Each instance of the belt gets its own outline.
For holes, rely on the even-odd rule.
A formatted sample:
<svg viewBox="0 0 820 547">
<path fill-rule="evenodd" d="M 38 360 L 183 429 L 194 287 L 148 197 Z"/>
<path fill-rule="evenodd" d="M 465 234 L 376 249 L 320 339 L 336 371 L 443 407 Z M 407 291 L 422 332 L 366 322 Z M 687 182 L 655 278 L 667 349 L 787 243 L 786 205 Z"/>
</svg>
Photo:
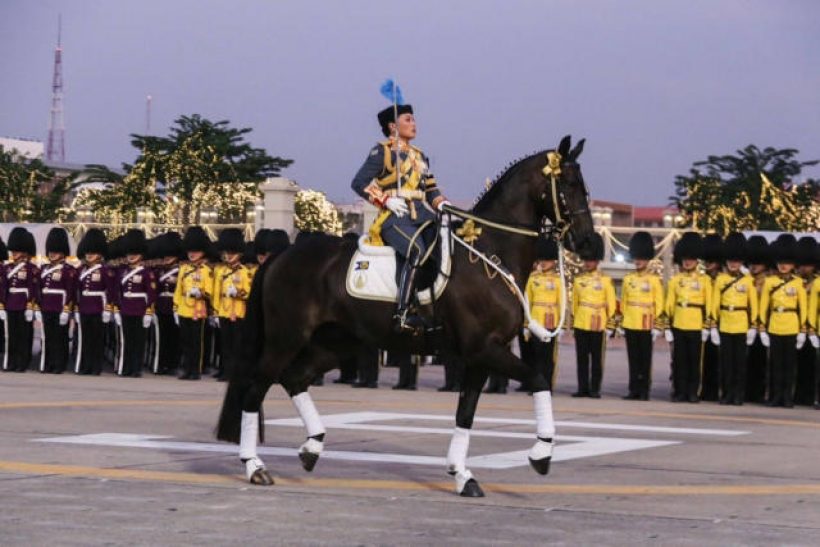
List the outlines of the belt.
<svg viewBox="0 0 820 547">
<path fill-rule="evenodd" d="M 706 306 L 703 304 L 699 304 L 683 302 L 678 302 L 677 305 L 678 307 L 687 308 L 695 308 L 703 310 Z"/>
<path fill-rule="evenodd" d="M 534 307 L 548 307 L 553 308 L 558 307 L 559 303 L 538 302 L 533 302 L 532 305 Z"/>
<path fill-rule="evenodd" d="M 721 305 L 720 309 L 724 311 L 734 312 L 739 311 L 748 311 L 748 307 L 746 306 Z"/>
<path fill-rule="evenodd" d="M 781 306 L 777 306 L 779 307 L 773 307 L 771 311 L 779 313 L 789 313 L 796 312 L 799 310 L 796 308 L 788 308 Z"/>
<path fill-rule="evenodd" d="M 628 306 L 646 308 L 650 308 L 650 309 L 654 308 L 654 304 L 649 302 L 648 303 L 636 302 L 628 302 L 626 305 Z"/>
<path fill-rule="evenodd" d="M 83 290 L 81 294 L 84 296 L 88 296 L 105 297 L 106 295 L 105 291 L 89 291 Z"/>
<path fill-rule="evenodd" d="M 141 292 L 143 293 L 132 292 L 128 291 L 130 292 L 126 292 L 122 295 L 126 298 L 143 298 L 147 303 L 148 299 L 147 293 Z"/>
<path fill-rule="evenodd" d="M 385 195 L 393 197 L 400 197 L 409 200 L 425 200 L 425 193 L 420 190 L 401 190 L 391 189 L 384 192 Z"/>
<path fill-rule="evenodd" d="M 605 309 L 607 305 L 603 304 L 594 304 L 582 302 L 579 303 L 580 306 L 591 308 L 594 309 Z"/>
<path fill-rule="evenodd" d="M 174 295 L 174 293 L 172 292 L 164 291 L 166 292 L 162 292 L 157 296 L 162 297 L 171 297 L 171 299 Z"/>
</svg>

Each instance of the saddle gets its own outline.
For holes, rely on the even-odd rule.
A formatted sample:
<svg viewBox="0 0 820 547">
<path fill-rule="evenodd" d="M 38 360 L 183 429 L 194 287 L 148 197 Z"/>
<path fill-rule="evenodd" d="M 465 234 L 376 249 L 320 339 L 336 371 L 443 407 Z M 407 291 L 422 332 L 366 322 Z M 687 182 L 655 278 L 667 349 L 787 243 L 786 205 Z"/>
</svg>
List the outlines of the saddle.
<svg viewBox="0 0 820 547">
<path fill-rule="evenodd" d="M 398 289 L 396 278 L 398 257 L 394 249 L 388 246 L 375 246 L 367 244 L 367 235 L 359 238 L 358 247 L 351 260 L 346 277 L 346 290 L 350 296 L 358 299 L 397 303 L 398 297 Z M 448 226 L 441 225 L 438 241 L 440 258 L 439 272 L 431 286 L 416 291 L 418 303 L 426 306 L 443 294 L 449 280 L 452 259 Z"/>
</svg>

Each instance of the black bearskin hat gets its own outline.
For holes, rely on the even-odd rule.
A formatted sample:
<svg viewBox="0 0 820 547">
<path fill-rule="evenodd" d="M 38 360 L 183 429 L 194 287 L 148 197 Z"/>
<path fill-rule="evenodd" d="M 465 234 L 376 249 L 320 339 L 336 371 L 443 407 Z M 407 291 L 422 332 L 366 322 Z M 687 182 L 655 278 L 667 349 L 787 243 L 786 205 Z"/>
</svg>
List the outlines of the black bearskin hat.
<svg viewBox="0 0 820 547">
<path fill-rule="evenodd" d="M 108 253 L 108 246 L 104 232 L 101 230 L 96 228 L 92 228 L 88 230 L 80 241 L 77 248 L 77 257 L 83 259 L 86 254 L 99 254 L 105 257 Z"/>
<path fill-rule="evenodd" d="M 254 251 L 256 255 L 267 254 L 269 251 L 268 246 L 268 242 L 270 238 L 271 230 L 266 228 L 262 228 L 256 233 L 253 244 L 254 244 Z"/>
<path fill-rule="evenodd" d="M 816 248 L 818 244 L 814 237 L 810 236 L 802 236 L 797 242 L 797 262 L 801 265 L 813 265 L 816 260 Z"/>
<path fill-rule="evenodd" d="M 604 251 L 604 242 L 602 236 L 597 233 L 592 233 L 587 239 L 578 254 L 581 260 L 594 260 L 599 261 L 603 259 Z"/>
<path fill-rule="evenodd" d="M 287 232 L 281 229 L 275 229 L 270 232 L 268 240 L 268 251 L 271 255 L 271 258 L 275 258 L 286 250 L 287 250 L 290 245 L 290 240 Z"/>
<path fill-rule="evenodd" d="M 395 116 L 394 115 L 394 108 L 392 105 L 380 111 L 377 116 L 379 124 L 385 137 L 390 136 L 389 124 L 395 122 L 396 116 L 400 116 L 403 114 L 408 113 L 413 114 L 413 108 L 410 104 L 397 105 Z"/>
<path fill-rule="evenodd" d="M 249 241 L 244 243 L 244 251 L 242 259 L 242 263 L 247 264 L 258 264 L 254 243 L 251 241 Z"/>
<path fill-rule="evenodd" d="M 179 233 L 175 231 L 171 231 L 164 234 L 160 242 L 158 251 L 161 258 L 173 257 L 181 258 L 183 254 L 182 239 Z"/>
<path fill-rule="evenodd" d="M 238 253 L 243 253 L 245 245 L 243 234 L 241 230 L 237 228 L 228 228 L 220 232 L 218 240 L 218 247 L 221 252 Z"/>
<path fill-rule="evenodd" d="M 700 235 L 695 232 L 686 232 L 676 244 L 674 250 L 674 256 L 675 262 L 681 262 L 685 259 L 697 259 L 703 254 L 702 241 Z"/>
<path fill-rule="evenodd" d="M 210 252 L 211 242 L 209 238 L 202 227 L 198 226 L 192 226 L 188 228 L 182 241 L 183 247 L 186 253 L 196 251 L 206 253 Z"/>
<path fill-rule="evenodd" d="M 161 248 L 161 243 L 164 236 L 160 235 L 152 238 L 148 239 L 147 244 L 147 252 L 145 258 L 148 260 L 154 260 L 159 258 L 162 256 L 160 252 Z"/>
<path fill-rule="evenodd" d="M 706 262 L 723 262 L 723 240 L 719 234 L 708 234 L 702 238 L 702 253 L 701 258 Z"/>
<path fill-rule="evenodd" d="M 629 253 L 633 260 L 652 260 L 655 256 L 654 242 L 652 236 L 647 231 L 637 231 L 631 238 L 629 242 Z"/>
<path fill-rule="evenodd" d="M 746 241 L 746 262 L 749 264 L 764 264 L 768 265 L 770 263 L 769 250 L 769 244 L 765 237 L 761 235 L 753 235 Z"/>
<path fill-rule="evenodd" d="M 723 256 L 724 260 L 731 260 L 744 261 L 747 257 L 747 242 L 745 237 L 742 233 L 732 232 L 726 238 L 723 245 Z"/>
<path fill-rule="evenodd" d="M 110 241 L 108 251 L 108 260 L 116 260 L 124 257 L 123 242 L 124 236 L 120 236 Z"/>
<path fill-rule="evenodd" d="M 797 241 L 794 235 L 788 233 L 784 233 L 779 236 L 771 245 L 769 249 L 770 254 L 774 262 L 795 263 L 797 262 Z"/>
<path fill-rule="evenodd" d="M 48 233 L 46 240 L 46 253 L 58 253 L 68 256 L 70 253 L 70 249 L 68 235 L 64 228 L 58 227 L 53 227 Z"/>
<path fill-rule="evenodd" d="M 9 256 L 8 251 L 5 244 L 2 240 L 2 238 L 0 238 L 0 262 L 4 262 L 8 260 Z"/>
<path fill-rule="evenodd" d="M 28 239 L 29 232 L 25 228 L 17 226 L 10 233 L 8 240 L 8 251 L 13 252 L 22 252 L 30 254 L 32 256 L 37 253 L 32 253 L 31 250 Z"/>
<path fill-rule="evenodd" d="M 536 242 L 536 260 L 558 260 L 558 247 L 554 239 L 545 237 L 539 237 Z"/>
<path fill-rule="evenodd" d="M 144 257 L 147 253 L 147 243 L 145 233 L 139 229 L 129 229 L 122 238 L 121 247 L 121 251 L 123 255 L 141 255 Z"/>
</svg>

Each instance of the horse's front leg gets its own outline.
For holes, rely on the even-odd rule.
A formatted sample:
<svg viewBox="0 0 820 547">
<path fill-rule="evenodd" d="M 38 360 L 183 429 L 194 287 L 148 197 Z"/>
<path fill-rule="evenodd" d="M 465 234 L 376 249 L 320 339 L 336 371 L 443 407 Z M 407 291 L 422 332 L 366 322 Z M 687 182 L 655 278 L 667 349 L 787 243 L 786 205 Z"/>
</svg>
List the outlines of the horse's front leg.
<svg viewBox="0 0 820 547">
<path fill-rule="evenodd" d="M 275 482 L 257 453 L 257 444 L 260 437 L 260 409 L 265 396 L 272 382 L 257 377 L 245 395 L 242 405 L 239 457 L 245 467 L 246 478 L 250 483 L 260 485 L 271 485 Z"/>
<path fill-rule="evenodd" d="M 488 375 L 486 368 L 479 363 L 471 362 L 466 365 L 463 387 L 460 393 L 456 418 L 456 426 L 453 433 L 447 455 L 447 473 L 454 477 L 456 484 L 456 492 L 460 495 L 466 497 L 484 497 L 483 492 L 474 476 L 466 466 L 466 460 L 469 447 L 470 434 L 480 394 Z"/>
</svg>

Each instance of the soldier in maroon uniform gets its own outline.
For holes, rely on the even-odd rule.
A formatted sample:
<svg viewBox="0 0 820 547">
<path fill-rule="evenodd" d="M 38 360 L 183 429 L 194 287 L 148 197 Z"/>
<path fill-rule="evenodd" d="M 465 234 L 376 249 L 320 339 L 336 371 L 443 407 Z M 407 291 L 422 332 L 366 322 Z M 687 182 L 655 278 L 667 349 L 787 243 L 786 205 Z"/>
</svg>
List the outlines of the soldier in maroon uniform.
<svg viewBox="0 0 820 547">
<path fill-rule="evenodd" d="M 44 373 L 62 374 L 65 370 L 69 354 L 68 323 L 75 304 L 76 288 L 76 269 L 64 261 L 70 252 L 67 232 L 63 228 L 55 227 L 49 231 L 46 241 L 46 252 L 49 262 L 41 271 L 37 319 L 42 322 L 43 332 L 43 339 L 39 370 Z"/>
<path fill-rule="evenodd" d="M 159 327 L 159 374 L 175 375 L 180 363 L 179 342 L 179 328 L 174 316 L 173 297 L 177 282 L 179 271 L 179 261 L 182 254 L 182 244 L 180 235 L 176 232 L 168 232 L 162 236 L 158 246 L 158 255 L 161 263 L 155 270 L 158 287 L 158 294 L 156 304 L 156 315 Z"/>
<path fill-rule="evenodd" d="M 110 323 L 113 298 L 111 294 L 113 287 L 108 266 L 103 263 L 107 254 L 108 246 L 104 233 L 98 229 L 90 229 L 79 243 L 77 250 L 77 257 L 84 262 L 78 272 L 77 286 L 78 346 L 75 367 L 75 372 L 84 375 L 101 375 L 104 358 L 104 323 Z"/>
<path fill-rule="evenodd" d="M 6 288 L 5 308 L 8 324 L 8 339 L 7 346 L 8 358 L 5 364 L 8 370 L 23 372 L 27 370 L 32 357 L 33 325 L 34 313 L 39 286 L 40 271 L 30 260 L 36 253 L 36 245 L 33 235 L 24 228 L 16 226 L 10 234 L 8 245 L 12 260 L 5 266 Z"/>
<path fill-rule="evenodd" d="M 131 229 L 125 235 L 123 241 L 123 249 L 126 256 L 126 265 L 120 269 L 118 278 L 115 319 L 116 323 L 122 326 L 123 345 L 120 374 L 124 376 L 139 377 L 144 360 L 147 329 L 152 325 L 157 286 L 153 271 L 142 264 L 143 258 L 148 250 L 145 235 L 141 230 Z"/>
</svg>

